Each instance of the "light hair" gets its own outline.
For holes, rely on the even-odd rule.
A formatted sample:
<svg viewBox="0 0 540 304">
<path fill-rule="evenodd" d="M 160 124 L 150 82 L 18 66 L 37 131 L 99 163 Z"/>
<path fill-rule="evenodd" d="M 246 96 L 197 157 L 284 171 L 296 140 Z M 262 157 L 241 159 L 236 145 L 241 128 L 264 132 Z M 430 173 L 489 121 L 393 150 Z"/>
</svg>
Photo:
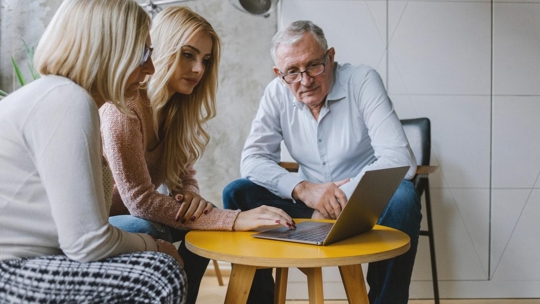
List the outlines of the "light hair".
<svg viewBox="0 0 540 304">
<path fill-rule="evenodd" d="M 127 113 L 125 105 L 125 89 L 128 77 L 140 64 L 146 40 L 149 34 L 151 20 L 147 13 L 134 0 L 64 0 L 43 34 L 37 47 L 34 60 L 37 70 L 43 75 L 57 75 L 69 78 L 93 95 L 114 103 L 122 112 Z"/>
<path fill-rule="evenodd" d="M 218 84 L 218 68 L 221 55 L 221 42 L 219 37 L 208 21 L 187 7 L 173 6 L 165 9 L 155 16 L 151 33 L 154 49 L 153 56 L 155 72 L 149 79 L 147 83 L 147 92 L 153 111 L 153 119 L 156 132 L 163 135 L 165 147 L 164 157 L 162 163 L 162 170 L 165 179 L 164 183 L 173 193 L 178 192 L 182 187 L 182 182 L 178 174 L 185 173 L 187 166 L 195 163 L 203 154 L 210 137 L 204 128 L 205 123 L 216 115 L 216 108 L 215 101 Z M 212 40 L 212 48 L 211 57 L 202 78 L 191 94 L 187 95 L 175 92 L 168 101 L 169 92 L 168 84 L 176 69 L 180 63 L 182 48 L 191 39 L 202 32 L 210 35 Z M 159 117 L 165 117 L 162 132 L 159 132 Z"/>
<path fill-rule="evenodd" d="M 277 65 L 277 57 L 276 53 L 278 46 L 282 44 L 287 45 L 293 45 L 297 42 L 303 37 L 304 33 L 309 32 L 314 36 L 316 40 L 323 50 L 327 50 L 328 46 L 323 30 L 318 26 L 310 21 L 304 20 L 300 20 L 291 23 L 276 33 L 273 37 L 270 52 L 275 65 Z"/>
</svg>

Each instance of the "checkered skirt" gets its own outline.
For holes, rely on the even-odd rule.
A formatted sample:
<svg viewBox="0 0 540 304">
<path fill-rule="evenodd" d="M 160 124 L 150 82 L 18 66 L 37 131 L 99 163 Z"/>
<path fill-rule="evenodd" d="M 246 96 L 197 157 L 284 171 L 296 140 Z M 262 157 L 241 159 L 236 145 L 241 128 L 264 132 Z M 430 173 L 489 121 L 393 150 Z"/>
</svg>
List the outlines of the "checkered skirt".
<svg viewBox="0 0 540 304">
<path fill-rule="evenodd" d="M 0 261 L 0 303 L 105 303 L 185 303 L 187 286 L 186 274 L 176 261 L 167 254 L 156 252 L 140 252 L 136 253 L 126 254 L 94 262 L 82 263 L 73 261 L 62 255 L 48 256 Z"/>
</svg>

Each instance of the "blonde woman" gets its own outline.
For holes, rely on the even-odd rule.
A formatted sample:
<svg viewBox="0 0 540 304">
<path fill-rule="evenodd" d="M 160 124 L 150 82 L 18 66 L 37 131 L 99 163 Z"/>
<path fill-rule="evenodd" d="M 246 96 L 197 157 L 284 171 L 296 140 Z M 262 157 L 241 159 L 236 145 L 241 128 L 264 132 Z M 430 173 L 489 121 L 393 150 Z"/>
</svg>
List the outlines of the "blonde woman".
<svg viewBox="0 0 540 304">
<path fill-rule="evenodd" d="M 110 203 L 106 200 L 103 179 L 108 169 L 103 162 L 98 108 L 108 100 L 113 100 L 111 107 L 125 110 L 125 101 L 137 97 L 139 84 L 145 76 L 153 72 L 149 34 L 150 20 L 147 14 L 134 0 L 64 0 L 39 42 L 35 56 L 35 65 L 43 76 L 13 93 L 3 100 L 0 109 L 0 182 L 0 303 L 147 303 L 156 301 L 160 303 L 185 303 L 186 276 L 181 266 L 183 262 L 172 244 L 161 240 L 155 241 L 150 235 L 125 232 L 110 225 L 108 219 Z"/>
<path fill-rule="evenodd" d="M 126 103 L 133 115 L 125 115 L 112 105 L 105 105 L 100 112 L 105 151 L 116 183 L 113 195 L 113 206 L 110 221 L 113 225 L 129 231 L 144 232 L 173 241 L 182 240 L 187 230 L 195 229 L 214 230 L 248 230 L 259 226 L 280 223 L 285 226 L 294 227 L 292 219 L 280 209 L 265 206 L 245 212 L 215 208 L 201 196 L 193 167 L 194 163 L 201 157 L 209 140 L 209 135 L 204 128 L 204 124 L 215 115 L 215 105 L 221 44 L 219 37 L 210 24 L 202 17 L 186 7 L 168 7 L 155 17 L 151 32 L 155 70 L 137 99 Z M 189 283 L 188 303 L 195 303 L 200 281 L 209 261 L 193 254 L 187 250 L 183 241 L 178 251 L 184 260 Z M 163 183 L 171 195 L 162 194 L 156 190 Z"/>
</svg>

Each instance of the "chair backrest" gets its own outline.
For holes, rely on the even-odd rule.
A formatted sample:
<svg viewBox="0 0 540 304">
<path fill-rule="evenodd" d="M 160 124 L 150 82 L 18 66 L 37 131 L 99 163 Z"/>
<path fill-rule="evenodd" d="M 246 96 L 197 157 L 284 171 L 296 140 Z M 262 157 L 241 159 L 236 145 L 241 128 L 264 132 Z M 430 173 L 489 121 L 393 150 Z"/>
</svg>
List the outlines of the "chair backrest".
<svg viewBox="0 0 540 304">
<path fill-rule="evenodd" d="M 427 118 L 415 118 L 413 119 L 402 119 L 401 122 L 406 135 L 412 150 L 415 156 L 418 165 L 430 165 L 431 143 L 430 120 Z"/>
</svg>

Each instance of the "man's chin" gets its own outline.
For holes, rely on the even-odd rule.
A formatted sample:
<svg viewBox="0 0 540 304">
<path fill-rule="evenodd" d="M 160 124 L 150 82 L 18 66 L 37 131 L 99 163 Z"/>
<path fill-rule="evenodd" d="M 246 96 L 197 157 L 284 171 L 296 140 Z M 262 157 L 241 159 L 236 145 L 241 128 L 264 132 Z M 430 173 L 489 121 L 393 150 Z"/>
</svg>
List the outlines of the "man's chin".
<svg viewBox="0 0 540 304">
<path fill-rule="evenodd" d="M 306 96 L 302 96 L 302 99 L 300 99 L 301 102 L 310 107 L 314 107 L 321 104 L 323 101 L 324 103 L 324 98 L 320 98 L 319 96 L 313 95 L 310 95 Z"/>
</svg>

